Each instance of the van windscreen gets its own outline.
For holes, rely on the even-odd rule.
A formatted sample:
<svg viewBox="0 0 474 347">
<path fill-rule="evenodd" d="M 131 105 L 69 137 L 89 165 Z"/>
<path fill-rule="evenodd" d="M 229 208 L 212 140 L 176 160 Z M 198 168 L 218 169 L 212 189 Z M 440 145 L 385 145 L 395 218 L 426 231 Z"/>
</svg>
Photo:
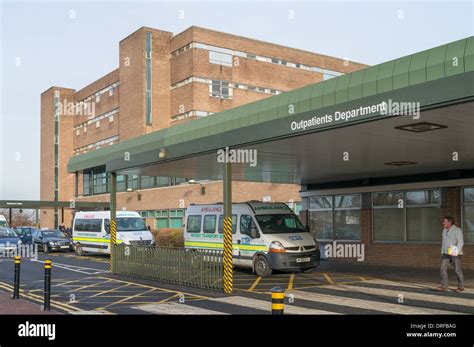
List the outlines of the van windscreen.
<svg viewBox="0 0 474 347">
<path fill-rule="evenodd" d="M 117 218 L 117 231 L 123 232 L 130 231 L 141 231 L 148 230 L 146 226 L 145 222 L 142 218 L 138 217 L 119 217 L 121 218 Z"/>
<path fill-rule="evenodd" d="M 290 233 L 307 232 L 307 231 L 297 216 L 292 214 L 270 214 L 266 215 L 257 215 L 255 216 L 259 225 L 261 229 L 264 234 L 273 234 Z"/>
</svg>

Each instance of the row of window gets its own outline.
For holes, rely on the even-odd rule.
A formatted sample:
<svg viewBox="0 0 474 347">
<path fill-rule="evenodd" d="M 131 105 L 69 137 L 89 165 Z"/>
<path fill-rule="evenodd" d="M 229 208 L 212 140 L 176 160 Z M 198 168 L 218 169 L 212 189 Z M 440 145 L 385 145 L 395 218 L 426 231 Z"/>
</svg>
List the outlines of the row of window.
<svg viewBox="0 0 474 347">
<path fill-rule="evenodd" d="M 182 184 L 188 182 L 187 178 L 164 177 L 158 176 L 121 175 L 117 175 L 117 192 L 123 192 L 130 188 L 134 190 L 153 188 L 170 186 Z M 109 176 L 104 168 L 96 168 L 83 172 L 83 195 L 93 195 L 106 193 L 110 192 L 110 185 Z"/>
<path fill-rule="evenodd" d="M 256 54 L 239 51 L 196 42 L 192 42 L 172 52 L 171 56 L 174 57 L 179 55 L 193 48 L 206 50 L 209 51 L 209 63 L 232 67 L 233 65 L 233 56 L 269 63 L 281 65 L 313 72 L 322 73 L 324 80 L 338 76 L 343 75 L 343 73 L 319 67 L 314 67 L 304 64 L 296 62 L 292 62 L 278 58 L 262 56 Z"/>
<path fill-rule="evenodd" d="M 190 110 L 190 111 L 172 116 L 171 119 L 173 121 L 181 120 L 186 118 L 195 116 L 196 117 L 204 117 L 213 114 L 212 112 L 195 110 Z"/>
<path fill-rule="evenodd" d="M 84 103 L 91 102 L 100 102 L 101 96 L 107 93 L 110 96 L 116 95 L 115 94 L 116 89 L 120 86 L 118 81 L 102 89 L 91 95 L 80 101 L 79 102 L 79 103 L 84 102 Z"/>
<path fill-rule="evenodd" d="M 441 207 L 441 189 L 427 189 L 426 190 L 408 191 L 379 192 L 371 194 L 373 241 L 408 242 L 441 242 L 441 221 L 444 216 Z M 332 195 L 309 197 L 309 221 L 310 229 L 319 240 L 360 240 L 361 194 L 350 194 L 346 195 Z M 465 242 L 474 242 L 474 188 L 463 188 L 462 227 L 464 234 Z"/>
<path fill-rule="evenodd" d="M 119 140 L 119 135 L 111 137 L 83 146 L 74 149 L 74 155 L 77 155 L 87 153 L 89 150 L 94 149 L 99 149 L 104 146 L 107 145 L 112 145 Z"/>
<path fill-rule="evenodd" d="M 192 76 L 187 78 L 172 85 L 171 88 L 172 90 L 194 82 L 198 83 L 209 84 L 209 92 L 210 96 L 231 98 L 233 93 L 232 89 L 237 89 L 246 90 L 254 92 L 277 95 L 282 93 L 282 91 L 277 89 L 245 84 L 243 83 L 215 80 L 199 77 Z"/>
<path fill-rule="evenodd" d="M 208 234 L 220 233 L 221 235 L 223 232 L 223 215 L 204 215 L 204 219 L 202 215 L 189 215 L 187 221 L 187 229 L 186 227 L 188 233 L 200 233 L 202 232 Z M 252 217 L 249 215 L 240 215 L 240 232 L 243 234 L 250 234 L 250 226 L 254 223 Z M 237 231 L 237 215 L 233 214 L 232 217 L 232 231 L 234 235 Z"/>
<path fill-rule="evenodd" d="M 114 120 L 114 115 L 118 113 L 119 109 L 117 107 L 115 110 L 109 111 L 98 116 L 90 119 L 82 123 L 77 125 L 73 128 L 76 132 L 76 136 L 80 134 L 80 130 L 82 127 L 85 134 L 87 131 L 87 126 L 96 123 L 96 127 L 100 127 L 100 121 L 107 118 L 109 122 L 113 122 Z"/>
</svg>

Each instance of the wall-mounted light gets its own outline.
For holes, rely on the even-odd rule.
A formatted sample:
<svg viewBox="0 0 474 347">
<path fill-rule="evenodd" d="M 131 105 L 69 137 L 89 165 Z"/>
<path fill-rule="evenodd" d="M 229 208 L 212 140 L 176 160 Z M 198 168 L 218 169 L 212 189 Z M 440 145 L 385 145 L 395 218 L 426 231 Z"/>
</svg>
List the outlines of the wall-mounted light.
<svg viewBox="0 0 474 347">
<path fill-rule="evenodd" d="M 137 194 L 137 200 L 140 201 L 141 201 L 141 193 L 138 191 L 131 188 L 129 188 L 128 187 L 127 192 L 136 192 Z"/>
<path fill-rule="evenodd" d="M 191 179 L 187 182 L 190 184 L 199 184 L 200 186 L 201 195 L 205 195 L 206 191 L 204 186 L 199 182 L 195 181 L 197 180 Z"/>
<path fill-rule="evenodd" d="M 161 148 L 159 154 L 159 158 L 161 159 L 165 159 L 167 154 L 166 148 Z"/>
</svg>

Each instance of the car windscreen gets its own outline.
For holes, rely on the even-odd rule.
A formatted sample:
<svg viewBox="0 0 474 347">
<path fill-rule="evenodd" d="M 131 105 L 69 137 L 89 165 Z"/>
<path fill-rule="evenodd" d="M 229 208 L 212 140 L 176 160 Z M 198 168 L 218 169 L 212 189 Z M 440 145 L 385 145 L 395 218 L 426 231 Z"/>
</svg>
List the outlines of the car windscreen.
<svg viewBox="0 0 474 347">
<path fill-rule="evenodd" d="M 269 214 L 267 215 L 256 215 L 257 221 L 261 229 L 264 234 L 275 234 L 292 233 L 307 232 L 307 231 L 297 216 L 292 214 Z"/>
<path fill-rule="evenodd" d="M 0 238 L 14 238 L 18 237 L 16 233 L 13 230 L 9 228 L 2 228 L 4 227 L 0 228 Z"/>
<path fill-rule="evenodd" d="M 117 227 L 117 231 L 123 232 L 130 231 L 141 231 L 148 230 L 143 219 L 139 217 L 120 217 L 116 219 Z"/>
<path fill-rule="evenodd" d="M 47 231 L 42 231 L 43 238 L 59 237 L 61 238 L 66 236 L 63 234 L 58 230 L 45 230 Z"/>
</svg>

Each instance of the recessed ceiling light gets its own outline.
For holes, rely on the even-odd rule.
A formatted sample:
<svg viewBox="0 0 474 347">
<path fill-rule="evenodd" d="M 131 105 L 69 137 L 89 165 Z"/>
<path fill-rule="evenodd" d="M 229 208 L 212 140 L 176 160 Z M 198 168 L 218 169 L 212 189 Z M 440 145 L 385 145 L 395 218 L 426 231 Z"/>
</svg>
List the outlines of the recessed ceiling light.
<svg viewBox="0 0 474 347">
<path fill-rule="evenodd" d="M 413 165 L 417 164 L 417 162 L 403 161 L 396 161 L 392 162 L 388 162 L 384 163 L 384 165 L 395 166 L 400 166 Z"/>
<path fill-rule="evenodd" d="M 399 126 L 395 127 L 395 129 L 403 130 L 420 133 L 421 132 L 431 131 L 440 129 L 447 128 L 447 126 L 426 122 L 419 122 L 421 123 L 417 123 Z"/>
</svg>

